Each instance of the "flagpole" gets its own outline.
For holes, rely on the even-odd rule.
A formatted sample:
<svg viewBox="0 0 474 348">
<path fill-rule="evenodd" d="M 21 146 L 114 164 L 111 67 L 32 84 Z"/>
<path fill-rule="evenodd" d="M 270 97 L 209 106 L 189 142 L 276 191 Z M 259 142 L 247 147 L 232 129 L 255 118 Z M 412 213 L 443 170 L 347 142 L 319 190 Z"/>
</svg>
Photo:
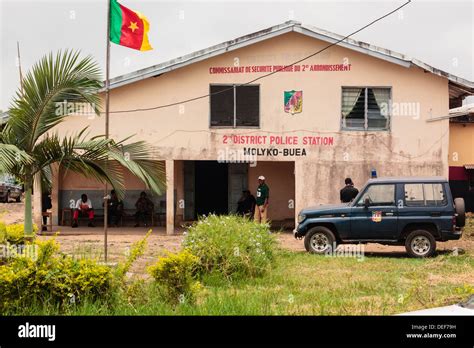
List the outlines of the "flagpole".
<svg viewBox="0 0 474 348">
<path fill-rule="evenodd" d="M 20 84 L 22 96 L 24 93 L 23 82 L 23 78 L 21 65 L 20 50 L 20 45 L 18 40 L 17 43 L 17 56 L 18 60 L 19 74 Z"/>
<path fill-rule="evenodd" d="M 107 0 L 107 25 L 106 48 L 106 68 L 105 91 L 105 138 L 108 139 L 109 137 L 109 110 L 110 102 L 109 98 L 110 78 L 110 10 L 111 12 L 110 0 Z M 108 256 L 108 203 L 108 185 L 106 180 L 105 184 L 104 207 L 104 254 L 105 262 L 107 262 Z M 107 161 L 106 163 L 105 170 L 107 170 Z"/>
</svg>

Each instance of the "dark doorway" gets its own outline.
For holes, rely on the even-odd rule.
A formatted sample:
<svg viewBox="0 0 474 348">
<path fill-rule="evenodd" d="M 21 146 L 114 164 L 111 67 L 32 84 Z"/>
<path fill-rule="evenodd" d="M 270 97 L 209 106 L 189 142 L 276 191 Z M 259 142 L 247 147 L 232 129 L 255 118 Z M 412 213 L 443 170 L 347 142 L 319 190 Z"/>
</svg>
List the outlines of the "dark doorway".
<svg viewBox="0 0 474 348">
<path fill-rule="evenodd" d="M 212 213 L 219 214 L 228 214 L 228 164 L 215 161 L 195 161 L 195 199 L 196 215 L 200 215 Z"/>
</svg>

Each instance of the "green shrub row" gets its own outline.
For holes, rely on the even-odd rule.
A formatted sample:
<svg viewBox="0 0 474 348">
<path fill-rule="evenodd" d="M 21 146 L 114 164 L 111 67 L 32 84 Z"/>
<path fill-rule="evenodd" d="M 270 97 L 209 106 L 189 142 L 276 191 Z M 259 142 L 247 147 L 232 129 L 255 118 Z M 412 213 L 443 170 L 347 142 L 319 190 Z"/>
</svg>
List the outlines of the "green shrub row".
<svg viewBox="0 0 474 348">
<path fill-rule="evenodd" d="M 182 303 L 193 304 L 196 300 L 204 279 L 209 274 L 220 276 L 230 281 L 241 277 L 254 277 L 262 275 L 270 268 L 273 260 L 276 246 L 275 238 L 270 234 L 268 225 L 256 223 L 245 218 L 236 216 L 219 216 L 211 215 L 202 218 L 189 228 L 183 242 L 183 250 L 177 253 L 171 253 L 159 258 L 156 263 L 148 268 L 148 272 L 153 278 L 163 301 L 174 305 Z M 129 270 L 137 259 L 144 254 L 150 230 L 144 238 L 132 246 L 126 260 L 113 268 L 100 263 L 97 259 L 74 258 L 59 251 L 59 245 L 55 240 L 26 242 L 25 247 L 34 247 L 34 253 L 22 253 L 21 248 L 17 255 L 2 260 L 0 264 L 0 313 L 16 313 L 36 303 L 47 303 L 62 310 L 86 300 L 113 303 L 114 295 L 120 293 L 126 297 L 128 293 L 137 291 L 136 286 L 126 278 Z M 0 226 L 7 246 L 17 243 L 25 243 L 22 225 Z"/>
<path fill-rule="evenodd" d="M 8 263 L 0 266 L 0 312 L 5 313 L 30 306 L 34 303 L 49 301 L 55 306 L 61 307 L 68 304 L 73 304 L 86 296 L 93 299 L 102 298 L 108 294 L 112 286 L 113 279 L 111 269 L 104 265 L 99 264 L 96 260 L 82 259 L 78 260 L 59 253 L 59 244 L 54 240 L 49 240 L 44 242 L 36 241 L 36 257 L 18 255 L 10 259 Z"/>
</svg>

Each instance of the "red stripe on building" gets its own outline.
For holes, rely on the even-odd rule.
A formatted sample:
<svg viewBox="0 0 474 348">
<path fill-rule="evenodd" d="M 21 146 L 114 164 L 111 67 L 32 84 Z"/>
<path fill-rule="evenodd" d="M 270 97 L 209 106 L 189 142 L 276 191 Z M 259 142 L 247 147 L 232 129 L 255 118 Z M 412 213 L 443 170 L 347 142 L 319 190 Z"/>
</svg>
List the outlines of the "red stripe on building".
<svg viewBox="0 0 474 348">
<path fill-rule="evenodd" d="M 449 180 L 454 180 L 467 181 L 468 179 L 467 170 L 463 167 L 465 166 L 450 166 L 449 169 Z"/>
</svg>

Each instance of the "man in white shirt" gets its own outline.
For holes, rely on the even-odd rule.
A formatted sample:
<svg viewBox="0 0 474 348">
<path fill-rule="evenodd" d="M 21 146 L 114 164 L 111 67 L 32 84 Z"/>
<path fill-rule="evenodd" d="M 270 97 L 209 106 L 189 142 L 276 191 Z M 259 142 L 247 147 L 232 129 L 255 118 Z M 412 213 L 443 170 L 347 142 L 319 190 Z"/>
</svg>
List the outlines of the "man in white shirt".
<svg viewBox="0 0 474 348">
<path fill-rule="evenodd" d="M 79 214 L 83 215 L 87 215 L 89 219 L 89 223 L 88 226 L 90 227 L 94 227 L 93 221 L 94 217 L 94 212 L 91 201 L 87 196 L 86 194 L 82 194 L 80 199 L 76 202 L 76 204 L 73 216 L 73 226 L 71 227 L 75 228 L 78 227 L 78 222 Z"/>
</svg>

